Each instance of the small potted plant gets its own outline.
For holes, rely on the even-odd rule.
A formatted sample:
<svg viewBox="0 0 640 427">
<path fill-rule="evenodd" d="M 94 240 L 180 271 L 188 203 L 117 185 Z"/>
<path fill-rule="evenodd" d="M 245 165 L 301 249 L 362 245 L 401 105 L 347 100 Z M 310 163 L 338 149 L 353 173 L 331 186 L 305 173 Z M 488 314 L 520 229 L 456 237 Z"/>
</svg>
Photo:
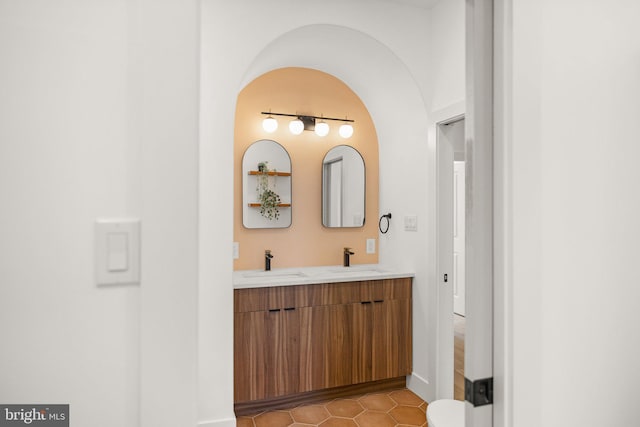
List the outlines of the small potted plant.
<svg viewBox="0 0 640 427">
<path fill-rule="evenodd" d="M 269 172 L 276 171 L 268 169 L 268 161 L 258 162 L 258 172 L 260 172 L 257 176 L 258 180 L 257 191 L 260 204 L 260 214 L 264 217 L 270 220 L 277 220 L 279 217 L 279 205 L 281 202 L 280 196 L 271 188 L 269 176 Z M 273 186 L 275 189 L 275 180 Z"/>
</svg>

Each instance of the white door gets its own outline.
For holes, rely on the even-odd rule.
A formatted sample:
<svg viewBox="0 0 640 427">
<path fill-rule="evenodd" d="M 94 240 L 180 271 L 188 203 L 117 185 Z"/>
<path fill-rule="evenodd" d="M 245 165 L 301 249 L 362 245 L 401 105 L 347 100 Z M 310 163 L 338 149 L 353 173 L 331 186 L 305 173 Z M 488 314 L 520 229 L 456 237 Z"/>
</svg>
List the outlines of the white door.
<svg viewBox="0 0 640 427">
<path fill-rule="evenodd" d="M 453 281 L 454 313 L 465 316 L 465 161 L 454 161 L 453 180 L 453 189 L 454 193 L 453 208 Z"/>
</svg>

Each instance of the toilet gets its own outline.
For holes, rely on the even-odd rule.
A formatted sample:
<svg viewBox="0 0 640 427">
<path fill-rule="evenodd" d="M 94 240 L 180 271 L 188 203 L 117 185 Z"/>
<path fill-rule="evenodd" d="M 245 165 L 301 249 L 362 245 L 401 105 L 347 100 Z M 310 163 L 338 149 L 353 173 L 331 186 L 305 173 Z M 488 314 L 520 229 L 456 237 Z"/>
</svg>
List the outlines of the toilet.
<svg viewBox="0 0 640 427">
<path fill-rule="evenodd" d="M 465 423 L 465 402 L 451 399 L 441 399 L 428 404 L 426 415 L 427 417 L 428 427 L 464 427 Z"/>
</svg>

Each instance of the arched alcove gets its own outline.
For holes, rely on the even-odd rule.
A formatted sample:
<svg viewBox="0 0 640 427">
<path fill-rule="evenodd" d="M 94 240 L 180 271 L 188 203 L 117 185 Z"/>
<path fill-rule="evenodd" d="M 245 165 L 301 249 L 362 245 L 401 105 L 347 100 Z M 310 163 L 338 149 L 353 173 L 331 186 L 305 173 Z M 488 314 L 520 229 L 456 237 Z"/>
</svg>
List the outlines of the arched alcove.
<svg viewBox="0 0 640 427">
<path fill-rule="evenodd" d="M 274 254 L 273 267 L 298 267 L 328 265 L 339 265 L 342 261 L 344 246 L 355 250 L 354 263 L 369 264 L 378 263 L 378 253 L 366 254 L 366 239 L 377 239 L 378 235 L 379 164 L 377 135 L 369 114 L 362 102 L 344 82 L 326 73 L 307 68 L 287 67 L 270 71 L 251 80 L 239 94 L 236 109 L 234 139 L 234 162 L 236 166 L 234 177 L 234 241 L 238 243 L 241 250 L 233 265 L 236 270 L 259 269 L 264 265 L 264 252 L 267 248 Z M 292 205 L 282 209 L 289 220 L 288 228 L 266 227 L 259 229 L 248 229 L 240 217 L 246 210 L 241 197 L 241 187 L 246 177 L 240 174 L 239 166 L 246 149 L 255 141 L 266 138 L 273 139 L 285 148 L 291 157 L 292 175 L 286 180 L 294 187 L 288 202 Z M 330 149 L 341 144 L 348 144 L 357 149 L 365 159 L 366 181 L 361 184 L 366 194 L 366 207 L 360 214 L 365 219 L 362 227 L 328 228 L 322 225 L 322 160 Z M 283 113 L 354 119 L 354 134 L 347 140 L 338 135 L 339 122 L 329 121 L 331 132 L 322 138 L 310 130 L 294 136 L 288 129 L 289 117 L 277 117 L 280 126 L 272 133 L 268 133 L 260 126 L 264 117 L 261 112 L 270 110 Z"/>
<path fill-rule="evenodd" d="M 263 34 L 234 41 L 234 46 L 225 51 L 233 54 L 226 57 L 207 56 L 207 40 L 204 45 L 201 117 L 200 186 L 201 254 L 199 310 L 200 326 L 200 419 L 210 419 L 232 407 L 232 377 L 229 370 L 233 363 L 232 348 L 221 357 L 220 342 L 232 347 L 232 331 L 216 327 L 222 314 L 231 316 L 232 294 L 231 277 L 233 269 L 231 255 L 233 220 L 231 209 L 219 210 L 225 201 L 233 200 L 232 180 L 236 173 L 232 164 L 236 102 L 241 90 L 256 77 L 281 68 L 296 67 L 315 69 L 331 75 L 345 83 L 362 101 L 370 115 L 378 138 L 379 170 L 379 211 L 412 212 L 428 219 L 429 185 L 416 185 L 417 176 L 428 182 L 433 172 L 430 168 L 432 149 L 428 144 L 428 115 L 421 91 L 409 69 L 393 50 L 368 34 L 345 26 L 326 24 L 311 24 L 285 31 L 265 43 Z M 379 236 L 379 261 L 416 270 L 415 284 L 419 291 L 414 294 L 414 355 L 414 371 L 419 374 L 419 380 L 427 384 L 434 370 L 435 360 L 430 356 L 428 342 L 435 340 L 427 280 L 430 256 L 425 244 L 409 243 L 420 248 L 419 255 L 421 262 L 415 262 L 417 252 L 407 253 L 406 238 L 392 227 L 391 233 Z M 423 193 L 414 193 L 413 188 L 425 188 Z M 205 362 L 215 360 L 215 364 Z"/>
</svg>

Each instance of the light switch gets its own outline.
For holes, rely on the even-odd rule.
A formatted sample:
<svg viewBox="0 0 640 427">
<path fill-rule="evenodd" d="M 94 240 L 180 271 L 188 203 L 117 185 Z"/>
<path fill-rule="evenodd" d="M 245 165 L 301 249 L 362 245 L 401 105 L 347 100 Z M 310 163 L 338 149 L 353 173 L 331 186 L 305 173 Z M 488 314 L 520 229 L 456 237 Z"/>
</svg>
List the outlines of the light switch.
<svg viewBox="0 0 640 427">
<path fill-rule="evenodd" d="M 95 224 L 95 267 L 96 281 L 98 285 L 106 285 L 132 283 L 139 283 L 140 279 L 140 221 L 136 219 L 98 219 Z"/>
<path fill-rule="evenodd" d="M 112 272 L 119 271 L 126 271 L 128 268 L 128 233 L 120 232 L 113 233 L 108 233 L 107 240 L 107 269 Z"/>
</svg>

